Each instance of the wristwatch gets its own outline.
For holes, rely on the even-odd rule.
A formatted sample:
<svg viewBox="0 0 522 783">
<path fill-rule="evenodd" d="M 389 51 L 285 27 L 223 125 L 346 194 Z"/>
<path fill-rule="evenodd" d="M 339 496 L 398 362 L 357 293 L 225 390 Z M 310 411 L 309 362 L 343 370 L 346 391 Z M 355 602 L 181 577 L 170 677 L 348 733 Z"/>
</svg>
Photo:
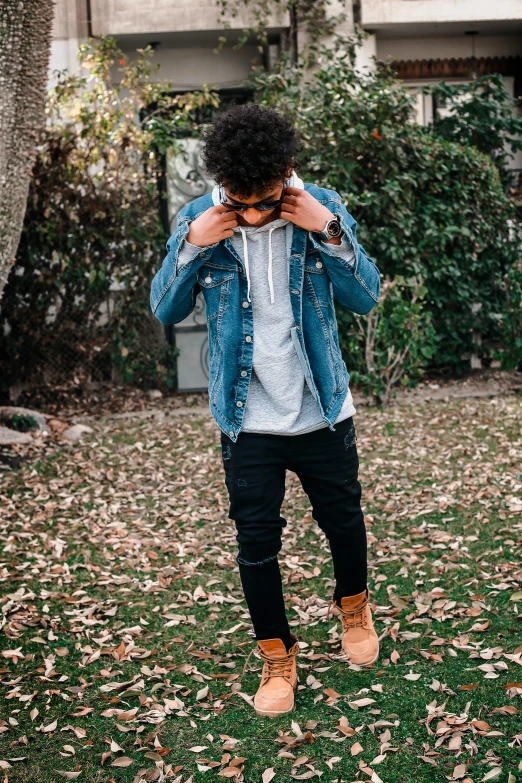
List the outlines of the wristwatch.
<svg viewBox="0 0 522 783">
<path fill-rule="evenodd" d="M 322 231 L 318 232 L 319 236 L 325 241 L 327 241 L 331 239 L 340 237 L 342 233 L 342 229 L 339 217 L 335 216 L 327 221 Z"/>
</svg>

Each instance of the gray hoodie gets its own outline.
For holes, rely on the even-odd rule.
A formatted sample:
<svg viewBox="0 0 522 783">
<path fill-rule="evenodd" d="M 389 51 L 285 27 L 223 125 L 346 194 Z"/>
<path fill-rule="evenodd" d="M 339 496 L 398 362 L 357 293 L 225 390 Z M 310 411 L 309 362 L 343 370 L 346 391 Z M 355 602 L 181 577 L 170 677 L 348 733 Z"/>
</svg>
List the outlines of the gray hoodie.
<svg viewBox="0 0 522 783">
<path fill-rule="evenodd" d="M 329 426 L 322 417 L 317 403 L 308 386 L 292 341 L 290 329 L 295 325 L 291 305 L 289 286 L 289 259 L 292 240 L 293 224 L 283 219 L 278 219 L 259 227 L 237 227 L 231 240 L 234 249 L 243 260 L 248 281 L 248 299 L 253 303 L 254 339 L 253 367 L 241 431 L 283 435 L 296 435 Z M 184 241 L 178 257 L 178 265 L 189 263 L 202 249 Z M 357 413 L 349 390 L 335 424 Z M 344 238 L 340 246 L 327 245 L 329 252 L 349 260 L 354 252 Z M 302 185 L 302 181 L 294 177 L 293 185 L 297 181 Z"/>
</svg>

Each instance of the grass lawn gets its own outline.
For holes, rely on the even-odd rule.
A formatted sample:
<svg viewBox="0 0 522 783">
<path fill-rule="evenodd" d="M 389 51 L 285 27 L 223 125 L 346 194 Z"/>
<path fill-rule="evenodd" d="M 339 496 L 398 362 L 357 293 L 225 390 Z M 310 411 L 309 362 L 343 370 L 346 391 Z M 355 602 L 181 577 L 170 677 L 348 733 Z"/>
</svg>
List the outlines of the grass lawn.
<svg viewBox="0 0 522 783">
<path fill-rule="evenodd" d="M 0 604 L 3 621 L 0 661 L 0 782 L 47 783 L 68 779 L 88 782 L 209 781 L 223 777 L 239 783 L 301 780 L 442 783 L 448 780 L 522 782 L 522 401 L 521 397 L 360 410 L 355 419 L 369 537 L 370 585 L 381 649 L 379 663 L 364 670 L 350 665 L 340 655 L 340 623 L 327 613 L 333 582 L 326 541 L 311 518 L 311 509 L 295 475 L 287 473 L 287 494 L 281 514 L 289 521 L 280 558 L 290 621 L 300 641 L 299 686 L 295 713 L 275 720 L 258 718 L 249 704 L 258 684 L 261 661 L 252 654 L 253 638 L 235 563 L 235 532 L 228 509 L 218 430 L 211 418 L 167 417 L 145 421 L 103 421 L 83 444 L 59 448 L 44 461 L 25 465 L 0 479 Z"/>
</svg>

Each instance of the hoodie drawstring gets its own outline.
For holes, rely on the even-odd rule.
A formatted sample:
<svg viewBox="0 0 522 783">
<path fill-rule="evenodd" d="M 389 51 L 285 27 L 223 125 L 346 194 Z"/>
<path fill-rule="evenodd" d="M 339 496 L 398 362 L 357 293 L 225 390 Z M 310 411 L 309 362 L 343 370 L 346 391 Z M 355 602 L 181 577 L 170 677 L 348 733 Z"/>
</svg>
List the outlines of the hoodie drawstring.
<svg viewBox="0 0 522 783">
<path fill-rule="evenodd" d="M 276 229 L 272 228 L 269 231 L 269 251 L 268 274 L 268 282 L 269 286 L 271 303 L 273 304 L 275 300 L 274 297 L 274 292 L 272 274 L 272 232 Z"/>
<path fill-rule="evenodd" d="M 250 292 L 250 284 L 249 263 L 246 234 L 243 229 L 239 227 L 243 236 L 244 262 L 247 279 L 247 298 L 249 302 L 251 301 Z M 274 293 L 272 275 L 272 253 L 271 234 L 274 229 L 270 229 L 269 234 L 269 251 L 268 274 L 268 282 L 270 290 L 270 300 L 273 305 L 275 300 Z M 212 203 L 216 206 L 222 204 L 224 192 L 221 185 L 217 184 L 213 187 L 212 194 Z M 285 181 L 285 186 L 290 186 L 303 189 L 305 185 L 293 169 L 291 177 Z M 287 232 L 287 254 L 290 255 L 291 242 L 291 233 Z M 288 276 L 289 274 L 289 265 L 288 267 Z"/>
<path fill-rule="evenodd" d="M 270 293 L 270 300 L 272 304 L 275 302 L 273 281 L 272 272 L 273 261 L 272 246 L 272 233 L 275 229 L 275 227 L 269 229 L 269 249 L 268 272 L 268 282 Z M 251 302 L 250 291 L 250 284 L 249 263 L 247 242 L 246 231 L 241 227 L 239 227 L 243 239 L 244 261 L 247 280 L 247 300 Z"/>
</svg>

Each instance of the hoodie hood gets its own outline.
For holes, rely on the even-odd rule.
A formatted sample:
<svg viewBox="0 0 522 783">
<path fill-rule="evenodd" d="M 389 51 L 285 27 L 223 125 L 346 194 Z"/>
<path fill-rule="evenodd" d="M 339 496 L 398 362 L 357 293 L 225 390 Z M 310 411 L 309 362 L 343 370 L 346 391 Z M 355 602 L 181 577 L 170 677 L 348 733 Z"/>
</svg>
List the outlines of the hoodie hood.
<svg viewBox="0 0 522 783">
<path fill-rule="evenodd" d="M 234 233 L 241 233 L 243 240 L 243 246 L 244 262 L 247 280 L 247 300 L 251 302 L 250 291 L 250 276 L 247 237 L 249 233 L 268 231 L 269 235 L 269 254 L 267 270 L 267 274 L 271 304 L 275 303 L 272 273 L 272 265 L 273 261 L 272 248 L 272 234 L 274 230 L 288 225 L 292 226 L 287 220 L 280 218 L 260 226 L 245 227 L 239 226 L 234 229 Z M 292 187 L 300 189 L 304 189 L 304 183 L 293 170 L 291 177 L 285 180 L 285 187 Z M 213 188 L 212 195 L 212 200 L 214 205 L 218 205 L 222 203 L 223 193 L 222 186 L 217 185 Z M 291 233 L 289 236 L 291 243 Z"/>
<path fill-rule="evenodd" d="M 304 189 L 304 182 L 298 176 L 293 169 L 290 179 L 285 180 L 285 187 L 294 187 L 300 189 Z M 218 185 L 215 185 L 212 191 L 212 197 L 213 205 L 216 206 L 222 203 L 222 186 Z"/>
</svg>

